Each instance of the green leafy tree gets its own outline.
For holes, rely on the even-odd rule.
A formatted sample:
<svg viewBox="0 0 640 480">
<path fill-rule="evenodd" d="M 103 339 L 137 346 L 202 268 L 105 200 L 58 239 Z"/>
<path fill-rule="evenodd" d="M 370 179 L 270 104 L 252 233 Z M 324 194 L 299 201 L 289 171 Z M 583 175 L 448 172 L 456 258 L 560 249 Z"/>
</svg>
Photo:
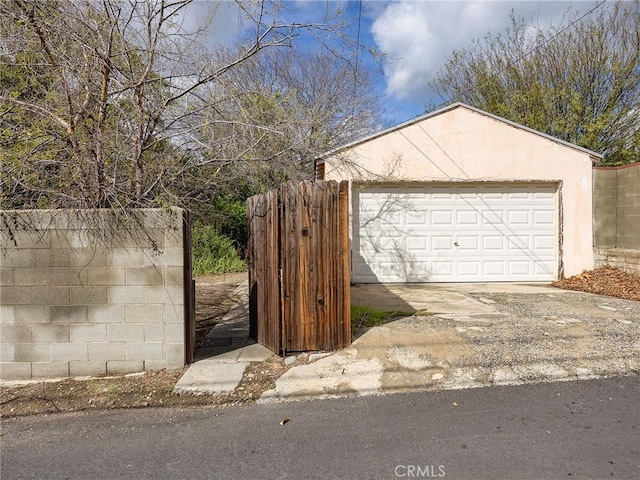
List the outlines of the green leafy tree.
<svg viewBox="0 0 640 480">
<path fill-rule="evenodd" d="M 431 85 L 447 101 L 460 101 L 603 154 L 605 165 L 619 165 L 640 161 L 640 3 L 636 1 L 605 5 L 585 18 L 572 18 L 572 24 L 545 29 L 534 29 L 523 20 L 512 17 L 511 27 L 504 33 L 475 40 L 469 47 L 453 52 Z"/>
</svg>

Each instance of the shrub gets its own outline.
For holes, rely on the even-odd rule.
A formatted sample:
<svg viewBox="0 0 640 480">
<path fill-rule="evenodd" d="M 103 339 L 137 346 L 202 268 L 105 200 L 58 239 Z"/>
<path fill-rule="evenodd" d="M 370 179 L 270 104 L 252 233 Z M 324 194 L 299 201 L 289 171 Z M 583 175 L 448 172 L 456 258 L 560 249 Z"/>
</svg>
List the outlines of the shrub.
<svg viewBox="0 0 640 480">
<path fill-rule="evenodd" d="M 239 256 L 236 246 L 232 240 L 222 234 L 214 227 L 210 225 L 194 225 L 192 232 L 192 248 L 193 270 L 193 275 L 216 274 L 235 272 L 241 272 L 247 269 L 246 263 Z"/>
</svg>

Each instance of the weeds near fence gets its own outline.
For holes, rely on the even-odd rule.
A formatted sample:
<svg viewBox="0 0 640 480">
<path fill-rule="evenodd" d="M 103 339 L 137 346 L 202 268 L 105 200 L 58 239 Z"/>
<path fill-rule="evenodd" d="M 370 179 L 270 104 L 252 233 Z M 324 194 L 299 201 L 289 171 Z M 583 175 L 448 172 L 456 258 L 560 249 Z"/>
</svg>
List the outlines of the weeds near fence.
<svg viewBox="0 0 640 480">
<path fill-rule="evenodd" d="M 233 241 L 219 232 L 215 227 L 208 225 L 197 225 L 193 227 L 192 238 L 193 275 L 230 273 L 246 271 L 247 267 L 246 262 L 240 258 L 236 246 Z"/>
<path fill-rule="evenodd" d="M 352 340 L 360 328 L 377 326 L 385 324 L 389 320 L 395 318 L 413 316 L 429 316 L 435 313 L 424 310 L 414 310 L 410 311 L 394 310 L 382 310 L 365 306 L 351 305 L 351 328 Z"/>
</svg>

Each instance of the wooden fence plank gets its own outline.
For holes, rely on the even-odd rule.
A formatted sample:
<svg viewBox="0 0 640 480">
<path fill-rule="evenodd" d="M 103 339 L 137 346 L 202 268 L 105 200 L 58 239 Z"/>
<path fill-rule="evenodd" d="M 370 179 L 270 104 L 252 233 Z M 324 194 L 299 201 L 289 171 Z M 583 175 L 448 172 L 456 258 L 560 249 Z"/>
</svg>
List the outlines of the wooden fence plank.
<svg viewBox="0 0 640 480">
<path fill-rule="evenodd" d="M 351 339 L 349 286 L 350 252 L 348 221 L 348 182 L 305 181 L 297 184 L 290 182 L 282 185 L 280 189 L 250 198 L 247 202 L 249 217 L 248 261 L 250 289 L 250 323 L 252 336 L 276 353 L 312 350 L 335 350 L 349 345 Z"/>
<path fill-rule="evenodd" d="M 252 197 L 247 201 L 249 230 L 248 251 L 249 284 L 250 296 L 250 335 L 260 343 L 280 355 L 281 347 L 280 322 L 281 322 L 279 286 L 277 281 L 279 270 L 279 253 L 277 249 L 278 241 L 278 201 L 276 192 L 270 192 Z"/>
</svg>

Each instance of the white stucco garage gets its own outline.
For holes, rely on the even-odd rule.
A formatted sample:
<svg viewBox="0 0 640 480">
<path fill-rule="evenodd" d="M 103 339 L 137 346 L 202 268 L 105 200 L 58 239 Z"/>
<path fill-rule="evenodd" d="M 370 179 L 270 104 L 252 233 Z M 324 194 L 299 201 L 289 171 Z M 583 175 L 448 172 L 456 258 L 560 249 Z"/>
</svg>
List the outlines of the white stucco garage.
<svg viewBox="0 0 640 480">
<path fill-rule="evenodd" d="M 317 174 L 324 179 L 350 180 L 352 197 L 351 226 L 352 252 L 352 282 L 357 283 L 521 281 L 552 281 L 563 275 L 569 276 L 593 267 L 592 230 L 592 161 L 601 158 L 599 154 L 554 138 L 463 104 L 455 104 L 334 150 L 317 159 Z"/>
</svg>

